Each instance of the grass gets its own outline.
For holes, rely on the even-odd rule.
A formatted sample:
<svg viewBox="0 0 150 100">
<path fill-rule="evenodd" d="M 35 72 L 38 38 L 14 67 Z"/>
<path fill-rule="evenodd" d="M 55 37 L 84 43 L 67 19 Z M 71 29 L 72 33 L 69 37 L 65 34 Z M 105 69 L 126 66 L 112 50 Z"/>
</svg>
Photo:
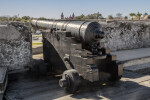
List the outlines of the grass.
<svg viewBox="0 0 150 100">
<path fill-rule="evenodd" d="M 42 35 L 32 35 L 32 37 L 35 36 L 42 37 Z"/>
<path fill-rule="evenodd" d="M 32 43 L 32 45 L 43 45 L 43 43 Z"/>
</svg>

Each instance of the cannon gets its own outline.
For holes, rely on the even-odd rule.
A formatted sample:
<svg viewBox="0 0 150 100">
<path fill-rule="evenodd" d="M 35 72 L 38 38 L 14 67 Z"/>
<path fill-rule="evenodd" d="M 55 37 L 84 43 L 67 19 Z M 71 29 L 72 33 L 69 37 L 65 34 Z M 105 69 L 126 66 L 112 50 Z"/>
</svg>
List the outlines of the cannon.
<svg viewBox="0 0 150 100">
<path fill-rule="evenodd" d="M 64 20 L 49 21 L 37 20 L 32 20 L 31 23 L 33 27 L 37 29 L 37 28 L 42 29 L 43 41 L 43 50 L 44 62 L 48 64 L 48 69 L 52 72 L 56 74 L 62 74 L 62 79 L 59 80 L 59 84 L 60 86 L 65 88 L 68 92 L 73 92 L 77 91 L 79 87 L 82 82 L 82 80 L 85 80 L 91 82 L 103 81 L 107 80 L 112 81 L 119 81 L 122 76 L 123 70 L 123 66 L 120 62 L 115 59 L 117 59 L 116 55 L 111 55 L 110 50 L 109 48 L 105 48 L 103 42 L 101 42 L 101 39 L 103 39 L 105 35 L 101 30 L 101 26 L 98 22 L 86 21 Z"/>
</svg>

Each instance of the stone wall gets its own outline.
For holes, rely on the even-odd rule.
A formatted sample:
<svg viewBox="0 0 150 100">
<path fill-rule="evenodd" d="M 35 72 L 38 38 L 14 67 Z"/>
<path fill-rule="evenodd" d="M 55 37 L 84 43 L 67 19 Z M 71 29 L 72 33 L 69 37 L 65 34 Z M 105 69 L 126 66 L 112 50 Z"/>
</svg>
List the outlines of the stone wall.
<svg viewBox="0 0 150 100">
<path fill-rule="evenodd" d="M 20 69 L 24 68 L 24 67 L 29 65 L 31 61 L 32 57 L 32 55 L 31 48 L 32 50 L 31 42 L 32 44 L 30 28 L 26 26 L 25 25 L 17 22 L 7 23 L 2 23 L 1 21 L 0 26 L 0 66 L 7 66 L 9 70 Z"/>
<path fill-rule="evenodd" d="M 121 50 L 131 49 L 142 48 L 150 47 L 150 22 L 114 22 L 108 23 L 100 22 L 100 23 L 102 27 L 102 32 L 103 30 L 106 34 L 105 38 L 103 40 L 105 43 L 105 47 L 107 47 L 111 49 L 112 51 Z"/>
</svg>

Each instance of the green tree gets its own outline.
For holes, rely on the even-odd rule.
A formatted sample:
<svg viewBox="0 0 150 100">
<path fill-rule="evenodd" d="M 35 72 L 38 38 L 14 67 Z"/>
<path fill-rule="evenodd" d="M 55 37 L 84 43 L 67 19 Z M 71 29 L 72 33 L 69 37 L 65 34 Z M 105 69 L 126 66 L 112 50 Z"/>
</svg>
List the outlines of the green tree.
<svg viewBox="0 0 150 100">
<path fill-rule="evenodd" d="M 133 13 L 128 14 L 132 17 L 132 21 L 133 19 L 133 17 L 137 14 Z"/>
<path fill-rule="evenodd" d="M 43 17 L 41 17 L 37 19 L 41 20 L 47 20 L 47 18 Z"/>
<path fill-rule="evenodd" d="M 82 19 L 99 19 L 103 18 L 102 13 L 101 15 L 98 11 L 97 13 L 89 14 L 86 16 L 83 15 L 83 14 L 79 16 L 77 16 L 73 19 L 77 19 L 75 20 L 79 19 L 81 20 Z"/>
<path fill-rule="evenodd" d="M 15 21 L 21 21 L 21 18 L 16 18 Z"/>
<path fill-rule="evenodd" d="M 87 19 L 99 19 L 103 18 L 102 15 L 102 13 L 101 15 L 98 11 L 97 13 L 90 14 L 85 17 Z"/>
<path fill-rule="evenodd" d="M 29 16 L 23 16 L 22 19 L 27 20 L 31 19 L 30 18 Z"/>
<path fill-rule="evenodd" d="M 136 15 L 136 16 L 140 21 L 140 19 L 142 15 L 142 14 L 138 12 Z"/>
<path fill-rule="evenodd" d="M 108 19 L 113 19 L 113 17 L 114 16 L 110 15 L 109 14 Z"/>
<path fill-rule="evenodd" d="M 96 19 L 100 19 L 103 18 L 102 15 L 102 13 L 101 15 L 98 11 L 96 14 L 95 12 Z"/>
<path fill-rule="evenodd" d="M 117 18 L 121 19 L 122 18 L 122 14 L 121 13 L 117 13 L 116 16 Z"/>
<path fill-rule="evenodd" d="M 90 14 L 85 17 L 87 19 L 97 19 L 91 14 Z"/>
<path fill-rule="evenodd" d="M 123 18 L 126 20 L 129 18 L 126 16 Z"/>
<path fill-rule="evenodd" d="M 79 16 L 77 16 L 73 19 L 77 20 L 80 20 L 85 18 L 84 14 L 83 14 Z"/>
<path fill-rule="evenodd" d="M 82 19 L 99 19 L 103 18 L 102 13 L 101 15 L 98 11 L 97 13 L 89 14 L 86 16 L 83 15 L 83 14 L 79 16 L 77 16 L 73 19 L 77 19 L 75 20 L 79 19 L 81 20 Z"/>
</svg>

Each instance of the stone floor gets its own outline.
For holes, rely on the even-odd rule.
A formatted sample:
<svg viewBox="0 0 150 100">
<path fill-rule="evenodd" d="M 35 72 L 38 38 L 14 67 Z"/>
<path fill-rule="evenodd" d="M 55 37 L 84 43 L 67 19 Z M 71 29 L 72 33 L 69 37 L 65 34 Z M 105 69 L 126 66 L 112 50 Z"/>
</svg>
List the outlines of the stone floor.
<svg viewBox="0 0 150 100">
<path fill-rule="evenodd" d="M 150 100 L 150 74 L 144 74 L 133 72 L 131 72 L 124 69 L 123 76 L 120 81 L 116 82 L 109 82 L 101 83 L 103 82 L 93 83 L 88 83 L 84 84 L 80 87 L 80 91 L 79 91 L 75 94 L 71 94 L 67 93 L 64 89 L 59 87 L 58 82 L 60 78 L 60 76 L 49 76 L 51 75 L 45 76 L 36 76 L 32 74 L 32 73 L 28 71 L 17 73 L 13 73 L 9 75 L 9 83 L 5 94 L 5 98 L 8 100 L 111 100 Z M 116 53 L 113 53 L 117 55 L 119 60 L 124 61 L 150 56 L 150 48 L 145 48 L 143 49 L 137 49 L 134 51 L 130 51 L 130 50 L 115 52 Z M 42 54 L 38 54 L 40 55 L 33 55 L 33 59 L 43 58 Z M 146 52 L 147 54 L 143 53 Z"/>
<path fill-rule="evenodd" d="M 125 50 L 113 52 L 110 54 L 114 54 L 117 55 L 117 60 L 123 61 L 135 59 L 140 58 L 146 57 L 150 57 L 150 48 L 142 48 L 138 49 L 130 50 Z"/>
<path fill-rule="evenodd" d="M 28 72 L 12 74 L 9 77 L 9 82 L 5 96 L 7 99 L 8 100 L 54 100 L 102 100 L 100 99 L 109 100 L 109 99 L 116 100 L 150 100 L 150 75 L 140 74 L 135 73 L 126 71 L 124 71 L 123 77 L 120 81 L 113 83 L 113 82 L 85 84 L 80 89 L 76 94 L 72 94 L 66 93 L 64 89 L 59 87 L 58 82 L 60 78 L 61 77 L 54 77 L 50 76 L 44 77 L 37 77 L 32 75 Z"/>
</svg>

